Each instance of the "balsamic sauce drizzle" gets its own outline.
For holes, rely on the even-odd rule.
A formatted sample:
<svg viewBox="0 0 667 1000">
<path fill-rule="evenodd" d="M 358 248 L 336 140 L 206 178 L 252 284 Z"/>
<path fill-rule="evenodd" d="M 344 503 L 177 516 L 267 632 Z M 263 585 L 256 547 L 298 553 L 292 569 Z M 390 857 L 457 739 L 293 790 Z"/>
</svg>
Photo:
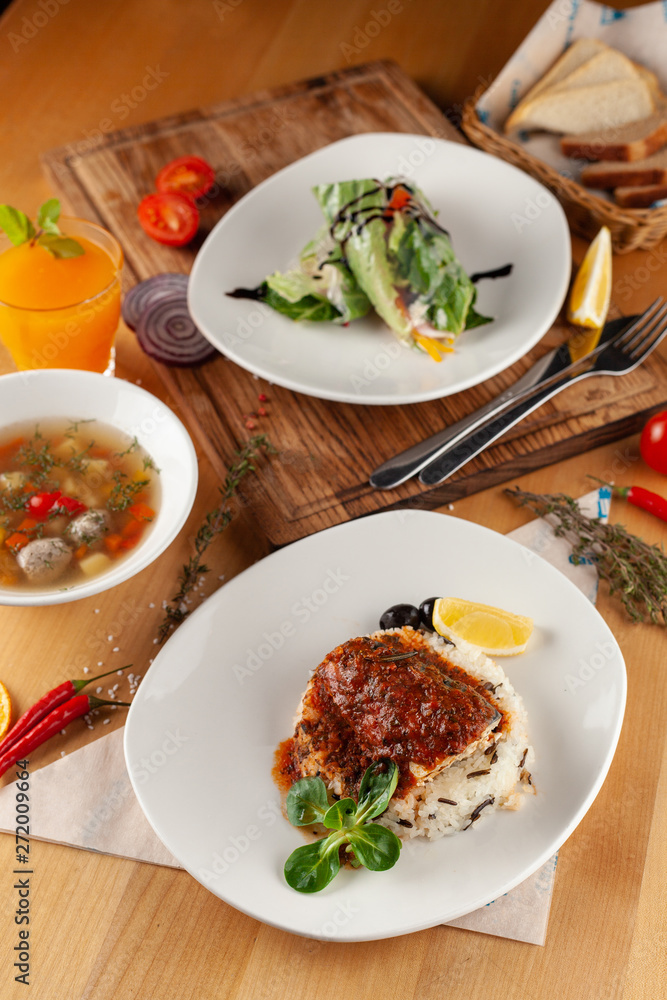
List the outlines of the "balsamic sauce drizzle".
<svg viewBox="0 0 667 1000">
<path fill-rule="evenodd" d="M 430 227 L 449 237 L 450 233 L 439 224 L 416 196 L 414 187 L 403 181 L 398 181 L 393 184 L 384 183 L 374 178 L 376 186 L 360 194 L 343 205 L 336 214 L 329 228 L 330 237 L 339 245 L 341 256 L 335 261 L 349 267 L 345 254 L 346 243 L 352 235 L 358 236 L 371 221 L 380 220 L 390 224 L 397 212 L 402 212 L 416 221 L 422 230 Z M 476 272 L 470 276 L 470 281 L 474 284 L 484 279 L 495 279 L 510 275 L 513 269 L 513 264 L 507 264 L 498 268 L 482 272 Z M 261 285 L 255 289 L 238 288 L 226 293 L 228 297 L 261 301 L 266 297 Z M 383 209 L 377 205 L 353 207 L 368 197 L 381 192 L 385 193 L 386 205 Z M 400 188 L 408 192 L 410 196 L 409 201 L 400 207 L 391 208 L 391 204 L 395 191 Z M 317 266 L 319 271 L 330 259 L 326 258 Z"/>
</svg>

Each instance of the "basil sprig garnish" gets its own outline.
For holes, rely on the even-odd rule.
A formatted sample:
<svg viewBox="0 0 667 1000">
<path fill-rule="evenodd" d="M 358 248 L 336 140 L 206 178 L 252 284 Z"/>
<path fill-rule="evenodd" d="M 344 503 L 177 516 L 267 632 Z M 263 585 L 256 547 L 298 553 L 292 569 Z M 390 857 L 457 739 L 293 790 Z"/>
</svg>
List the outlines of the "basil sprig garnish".
<svg viewBox="0 0 667 1000">
<path fill-rule="evenodd" d="M 60 213 L 60 201 L 54 198 L 46 201 L 39 209 L 37 219 L 39 229 L 36 230 L 32 222 L 25 213 L 5 204 L 0 204 L 0 227 L 13 245 L 17 246 L 29 241 L 43 248 L 53 256 L 59 259 L 77 257 L 84 253 L 84 247 L 75 240 L 63 235 L 57 224 Z"/>
<path fill-rule="evenodd" d="M 361 865 L 372 871 L 386 871 L 394 866 L 400 854 L 401 841 L 393 832 L 378 824 L 370 822 L 386 810 L 397 785 L 399 774 L 397 765 L 393 762 L 376 761 L 366 770 L 361 783 L 357 803 L 351 798 L 341 799 L 329 805 L 326 787 L 322 779 L 317 776 L 298 780 L 290 789 L 287 796 L 287 816 L 293 825 L 302 826 L 320 823 L 332 831 L 327 837 L 297 849 L 288 858 L 284 868 L 285 879 L 291 887 L 301 892 L 310 893 L 319 891 L 331 882 L 340 869 L 340 847 L 352 856 L 352 864 L 357 867 Z"/>
</svg>

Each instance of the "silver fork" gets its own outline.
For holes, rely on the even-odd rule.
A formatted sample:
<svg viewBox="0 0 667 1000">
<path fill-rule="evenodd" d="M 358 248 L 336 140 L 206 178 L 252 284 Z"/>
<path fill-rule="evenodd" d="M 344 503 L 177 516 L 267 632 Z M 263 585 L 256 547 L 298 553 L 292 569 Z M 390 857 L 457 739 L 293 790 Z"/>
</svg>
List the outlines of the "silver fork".
<svg viewBox="0 0 667 1000">
<path fill-rule="evenodd" d="M 433 486 L 440 484 L 505 433 L 528 414 L 566 387 L 592 375 L 604 374 L 613 376 L 625 374 L 633 370 L 645 360 L 660 343 L 667 333 L 667 303 L 663 301 L 657 311 L 652 311 L 645 321 L 634 324 L 604 349 L 594 360 L 583 357 L 579 367 L 575 366 L 567 376 L 539 390 L 531 397 L 506 410 L 498 417 L 489 421 L 480 428 L 463 438 L 459 438 L 421 471 L 419 478 L 424 485 Z"/>
</svg>

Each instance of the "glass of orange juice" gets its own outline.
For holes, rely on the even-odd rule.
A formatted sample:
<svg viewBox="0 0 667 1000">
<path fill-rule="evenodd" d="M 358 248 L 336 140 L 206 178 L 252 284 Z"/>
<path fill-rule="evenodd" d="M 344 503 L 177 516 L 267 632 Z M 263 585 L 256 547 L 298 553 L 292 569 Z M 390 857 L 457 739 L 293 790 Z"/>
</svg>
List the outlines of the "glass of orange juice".
<svg viewBox="0 0 667 1000">
<path fill-rule="evenodd" d="M 0 234 L 0 336 L 18 369 L 51 368 L 73 368 L 113 374 L 115 365 L 114 340 L 120 317 L 121 291 L 122 249 L 114 237 L 100 226 L 84 220 L 62 218 L 61 223 L 63 234 L 79 241 L 85 252 L 78 257 L 56 258 L 43 247 L 28 241 L 14 247 L 4 235 Z"/>
</svg>

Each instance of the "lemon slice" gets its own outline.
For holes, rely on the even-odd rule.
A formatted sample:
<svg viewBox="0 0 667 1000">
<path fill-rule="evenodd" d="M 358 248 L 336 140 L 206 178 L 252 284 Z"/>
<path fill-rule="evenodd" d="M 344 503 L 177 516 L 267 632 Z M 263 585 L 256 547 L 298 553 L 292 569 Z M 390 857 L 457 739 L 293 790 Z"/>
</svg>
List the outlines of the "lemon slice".
<svg viewBox="0 0 667 1000">
<path fill-rule="evenodd" d="M 609 308 L 612 278 L 612 258 L 610 230 L 604 225 L 587 250 L 574 282 L 569 301 L 567 316 L 570 322 L 588 329 L 600 330 L 604 324 Z"/>
<path fill-rule="evenodd" d="M 448 636 L 453 634 L 479 647 L 482 651 L 491 656 L 506 656 L 519 654 L 525 650 L 527 642 L 533 630 L 533 620 L 498 608 L 456 598 L 440 598 L 435 602 L 432 619 L 434 628 L 438 634 Z"/>
<path fill-rule="evenodd" d="M 12 702 L 8 690 L 4 684 L 0 681 L 0 739 L 4 738 L 10 727 L 12 711 Z"/>
</svg>

